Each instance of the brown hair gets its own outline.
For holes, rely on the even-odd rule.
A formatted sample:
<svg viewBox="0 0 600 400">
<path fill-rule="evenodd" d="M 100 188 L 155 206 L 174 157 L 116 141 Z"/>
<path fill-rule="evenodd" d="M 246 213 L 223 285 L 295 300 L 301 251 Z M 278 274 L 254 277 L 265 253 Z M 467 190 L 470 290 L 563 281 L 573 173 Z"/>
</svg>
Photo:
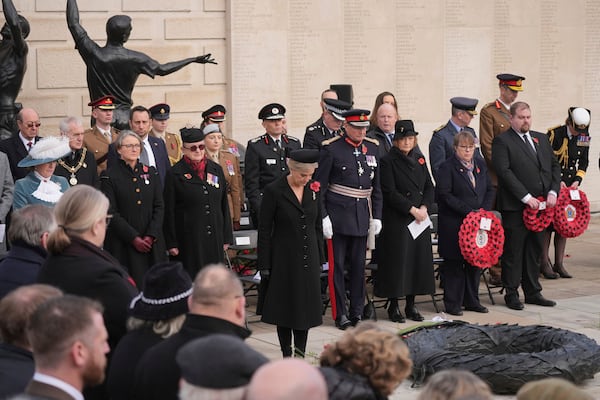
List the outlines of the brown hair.
<svg viewBox="0 0 600 400">
<path fill-rule="evenodd" d="M 398 111 L 397 100 L 393 93 L 385 91 L 378 94 L 375 100 L 374 106 L 370 115 L 369 123 L 370 121 L 372 127 L 377 126 L 376 121 L 377 116 L 377 112 L 379 108 L 383 103 L 384 97 L 389 96 L 394 97 L 394 102 L 393 107 L 395 108 L 398 119 L 400 118 Z"/>
<path fill-rule="evenodd" d="M 487 383 L 471 372 L 466 370 L 452 369 L 437 372 L 430 377 L 422 391 L 419 395 L 418 400 L 455 400 L 468 395 L 476 395 L 485 400 L 492 400 L 493 398 L 491 391 Z"/>
</svg>

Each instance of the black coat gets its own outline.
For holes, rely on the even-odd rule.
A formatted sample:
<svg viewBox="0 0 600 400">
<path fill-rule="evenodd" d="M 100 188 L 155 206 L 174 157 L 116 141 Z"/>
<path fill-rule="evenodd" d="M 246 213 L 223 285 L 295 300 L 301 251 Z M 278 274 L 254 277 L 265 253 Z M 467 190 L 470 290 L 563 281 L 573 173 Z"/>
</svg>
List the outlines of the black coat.
<svg viewBox="0 0 600 400">
<path fill-rule="evenodd" d="M 179 248 L 179 256 L 171 258 L 182 262 L 193 280 L 198 271 L 206 264 L 224 262 L 224 244 L 232 244 L 233 238 L 225 179 L 221 166 L 210 160 L 206 160 L 206 179 L 210 173 L 217 182 L 202 181 L 187 163 L 184 158 L 175 164 L 169 172 L 165 184 L 165 211 L 164 228 L 166 245 L 167 249 Z"/>
<path fill-rule="evenodd" d="M 11 249 L 0 263 L 0 299 L 14 289 L 18 287 L 35 283 L 40 269 L 46 258 L 47 254 L 45 250 L 40 246 L 33 247 L 23 242 L 19 241 L 12 243 Z"/>
<path fill-rule="evenodd" d="M 319 369 L 325 379 L 327 386 L 329 400 L 385 400 L 387 398 L 376 391 L 370 384 L 368 380 L 365 376 L 350 372 L 338 367 L 320 367 Z"/>
<path fill-rule="evenodd" d="M 550 190 L 554 190 L 558 195 L 560 187 L 560 166 L 554 155 L 547 135 L 537 132 L 529 131 L 537 151 L 535 159 L 529 152 L 520 136 L 512 128 L 494 138 L 492 145 L 492 161 L 498 178 L 497 209 L 501 211 L 521 211 L 525 206 L 520 200 L 529 193 L 534 197 L 542 196 L 545 198 Z"/>
<path fill-rule="evenodd" d="M 134 397 L 132 390 L 134 379 L 136 366 L 146 351 L 163 340 L 162 338 L 153 331 L 152 327 L 145 327 L 128 332 L 120 341 L 113 353 L 109 370 L 106 381 L 109 396 L 111 400 L 128 400 Z"/>
<path fill-rule="evenodd" d="M 65 177 L 71 186 L 75 185 L 70 181 L 72 174 L 69 168 L 77 169 L 73 173 L 77 180 L 76 184 L 86 184 L 94 187 L 98 187 L 98 178 L 96 161 L 93 153 L 84 148 L 75 152 L 74 157 L 71 153 L 59 160 L 56 167 L 54 174 Z M 82 154 L 85 149 L 85 155 Z"/>
<path fill-rule="evenodd" d="M 108 341 L 111 349 L 115 348 L 119 340 L 126 332 L 126 321 L 131 300 L 138 292 L 123 267 L 119 266 L 118 261 L 107 252 L 87 241 L 76 238 L 71 238 L 72 243 L 60 254 L 51 254 L 43 266 L 38 277 L 38 282 L 56 286 L 68 294 L 78 295 L 98 300 L 104 307 L 104 320 L 109 336 Z"/>
<path fill-rule="evenodd" d="M 302 148 L 309 149 L 316 149 L 320 150 L 322 147 L 322 142 L 326 140 L 335 137 L 340 133 L 335 131 L 334 132 L 330 131 L 323 122 L 322 118 L 319 118 L 316 122 L 308 126 L 305 131 L 305 134 L 303 139 Z"/>
<path fill-rule="evenodd" d="M 463 221 L 469 212 L 480 209 L 491 210 L 495 194 L 484 159 L 474 158 L 474 165 L 473 174 L 477 183 L 474 189 L 469 179 L 467 171 L 455 155 L 442 163 L 438 171 L 438 178 L 436 188 L 436 197 L 438 201 L 439 222 L 438 237 L 439 235 L 438 248 L 440 255 L 446 259 L 463 260 L 458 241 L 458 232 Z"/>
<path fill-rule="evenodd" d="M 179 400 L 178 391 L 181 372 L 176 362 L 175 358 L 178 350 L 186 344 L 194 339 L 207 336 L 215 333 L 226 334 L 245 339 L 250 335 L 250 331 L 223 319 L 189 313 L 180 331 L 146 351 L 136 368 L 133 389 L 133 399 L 148 400 Z M 235 357 L 234 354 L 224 354 L 223 357 Z"/>
<path fill-rule="evenodd" d="M 109 212 L 113 217 L 108 227 L 104 247 L 111 254 L 126 268 L 138 286 L 142 286 L 143 276 L 146 270 L 156 263 L 166 261 L 165 248 L 162 228 L 163 224 L 164 208 L 162 189 L 157 171 L 154 167 L 148 167 L 138 163 L 133 170 L 124 161 L 120 160 L 104 171 L 101 177 L 101 189 L 106 195 L 110 202 Z M 150 236 L 156 239 L 150 253 L 139 253 L 132 244 L 133 238 Z"/>
<path fill-rule="evenodd" d="M 28 350 L 5 343 L 0 343 L 0 399 L 6 399 L 10 397 L 23 392 L 31 379 L 35 371 L 35 367 L 32 353 Z"/>
<path fill-rule="evenodd" d="M 434 281 L 431 237 L 429 227 L 414 240 L 407 227 L 414 219 L 409 211 L 413 205 L 418 208 L 423 204 L 430 210 L 433 202 L 434 189 L 425 158 L 414 150 L 406 156 L 394 146 L 381 161 L 381 188 L 383 196 L 383 225 L 380 242 L 382 246 L 378 250 L 378 270 L 375 282 L 375 294 L 380 297 L 396 298 L 407 295 L 428 294 L 435 292 Z"/>
<path fill-rule="evenodd" d="M 10 138 L 0 141 L 0 151 L 4 152 L 8 157 L 13 178 L 15 182 L 19 179 L 24 178 L 29 172 L 29 167 L 18 167 L 17 164 L 28 155 L 28 150 L 21 140 L 18 134 Z M 41 138 L 37 135 L 33 142 L 36 142 Z"/>
<path fill-rule="evenodd" d="M 265 187 L 262 204 L 258 234 L 258 265 L 261 270 L 271 270 L 262 315 L 262 321 L 284 327 L 305 330 L 322 324 L 322 306 L 320 290 L 320 280 L 321 266 L 324 261 L 322 223 L 319 192 L 314 191 L 309 187 L 318 183 L 312 182 L 305 186 L 301 205 L 287 181 L 287 177 L 282 177 Z"/>
</svg>

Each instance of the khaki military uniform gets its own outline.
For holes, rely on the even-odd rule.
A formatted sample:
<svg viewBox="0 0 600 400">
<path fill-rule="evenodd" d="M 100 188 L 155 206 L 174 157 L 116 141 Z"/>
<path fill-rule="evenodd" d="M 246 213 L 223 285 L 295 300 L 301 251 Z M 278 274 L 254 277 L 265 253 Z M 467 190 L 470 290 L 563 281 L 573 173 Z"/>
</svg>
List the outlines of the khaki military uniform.
<svg viewBox="0 0 600 400">
<path fill-rule="evenodd" d="M 108 140 L 95 125 L 91 128 L 87 129 L 84 133 L 84 145 L 89 152 L 93 154 L 96 161 L 98 175 L 107 168 L 107 163 L 108 147 L 110 143 L 112 143 L 118 138 L 119 130 L 111 127 L 111 140 L 109 144 Z"/>
<path fill-rule="evenodd" d="M 175 133 L 166 132 L 164 137 L 155 133 L 153 129 L 150 131 L 150 135 L 164 140 L 168 155 L 171 166 L 178 162 L 182 158 L 183 154 L 181 149 L 182 145 L 182 141 L 180 135 Z"/>
<path fill-rule="evenodd" d="M 487 104 L 481 109 L 480 116 L 480 126 L 479 133 L 481 149 L 488 168 L 493 185 L 497 188 L 498 182 L 497 177 L 492 162 L 492 142 L 495 137 L 506 131 L 510 128 L 510 113 L 499 100 Z"/>
<path fill-rule="evenodd" d="M 239 162 L 238 158 L 227 150 L 220 150 L 219 155 L 219 163 L 222 168 L 228 187 L 227 194 L 232 222 L 239 223 L 241 215 L 241 205 L 243 200 L 242 196 L 241 177 Z"/>
</svg>

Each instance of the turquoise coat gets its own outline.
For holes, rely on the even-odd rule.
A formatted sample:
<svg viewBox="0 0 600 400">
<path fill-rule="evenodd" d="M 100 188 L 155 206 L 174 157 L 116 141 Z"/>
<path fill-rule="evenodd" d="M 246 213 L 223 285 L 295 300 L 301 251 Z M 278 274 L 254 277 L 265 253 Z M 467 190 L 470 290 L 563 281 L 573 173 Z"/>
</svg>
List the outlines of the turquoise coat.
<svg viewBox="0 0 600 400">
<path fill-rule="evenodd" d="M 13 208 L 18 209 L 31 204 L 41 204 L 52 207 L 57 203 L 48 202 L 40 199 L 33 196 L 41 181 L 37 177 L 33 171 L 28 173 L 25 177 L 16 181 L 15 184 L 13 199 Z M 68 181 L 64 177 L 52 175 L 50 181 L 59 184 L 61 188 L 60 190 L 63 194 L 69 187 Z"/>
</svg>

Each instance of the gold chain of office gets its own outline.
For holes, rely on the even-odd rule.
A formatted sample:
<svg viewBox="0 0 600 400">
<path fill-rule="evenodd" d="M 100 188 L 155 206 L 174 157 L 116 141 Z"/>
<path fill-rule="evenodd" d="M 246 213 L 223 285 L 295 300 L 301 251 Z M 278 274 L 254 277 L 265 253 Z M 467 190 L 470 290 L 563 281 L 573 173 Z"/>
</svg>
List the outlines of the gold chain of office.
<svg viewBox="0 0 600 400">
<path fill-rule="evenodd" d="M 79 161 L 76 165 L 72 167 L 66 164 L 64 160 L 62 159 L 57 160 L 58 164 L 64 168 L 71 173 L 69 180 L 70 186 L 75 186 L 78 182 L 76 175 L 75 175 L 84 164 L 85 158 L 87 150 L 84 146 L 82 149 L 81 157 Z"/>
</svg>

